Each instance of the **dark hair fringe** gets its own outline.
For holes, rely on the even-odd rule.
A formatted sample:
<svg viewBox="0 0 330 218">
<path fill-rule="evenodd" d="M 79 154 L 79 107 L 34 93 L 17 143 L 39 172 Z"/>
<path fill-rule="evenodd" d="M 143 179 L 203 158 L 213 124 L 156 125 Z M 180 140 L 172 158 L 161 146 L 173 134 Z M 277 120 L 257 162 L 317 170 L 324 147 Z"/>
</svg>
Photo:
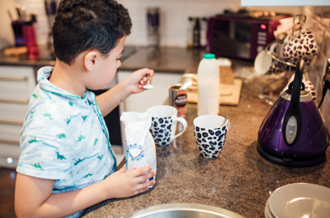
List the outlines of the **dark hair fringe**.
<svg viewBox="0 0 330 218">
<path fill-rule="evenodd" d="M 54 48 L 55 54 L 58 59 L 70 65 L 79 54 L 87 50 L 93 49 L 97 49 L 102 55 L 107 56 L 111 50 L 117 45 L 119 39 L 130 34 L 132 25 L 128 10 L 123 5 L 118 3 L 114 0 L 61 0 L 52 30 L 53 32 Z"/>
</svg>

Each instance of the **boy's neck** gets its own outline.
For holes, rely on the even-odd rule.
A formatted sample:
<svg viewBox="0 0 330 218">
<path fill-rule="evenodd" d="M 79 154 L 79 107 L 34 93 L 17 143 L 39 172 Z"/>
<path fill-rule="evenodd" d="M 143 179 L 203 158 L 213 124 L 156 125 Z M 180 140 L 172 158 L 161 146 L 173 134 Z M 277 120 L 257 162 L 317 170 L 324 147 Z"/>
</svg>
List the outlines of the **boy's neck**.
<svg viewBox="0 0 330 218">
<path fill-rule="evenodd" d="M 84 97 L 84 93 L 86 89 L 85 85 L 83 83 L 82 79 L 83 75 L 82 74 L 84 73 L 82 69 L 77 68 L 77 66 L 74 62 L 72 65 L 69 65 L 57 59 L 56 58 L 56 62 L 49 80 L 52 84 L 72 94 L 77 95 L 81 97 Z"/>
</svg>

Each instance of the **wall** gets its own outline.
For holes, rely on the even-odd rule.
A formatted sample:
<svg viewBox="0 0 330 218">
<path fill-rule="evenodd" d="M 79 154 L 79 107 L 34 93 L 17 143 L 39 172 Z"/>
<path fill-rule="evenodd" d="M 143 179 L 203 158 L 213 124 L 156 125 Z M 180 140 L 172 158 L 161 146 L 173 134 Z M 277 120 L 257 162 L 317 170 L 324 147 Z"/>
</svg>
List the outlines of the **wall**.
<svg viewBox="0 0 330 218">
<path fill-rule="evenodd" d="M 131 45 L 148 45 L 146 29 L 146 9 L 149 7 L 159 7 L 161 15 L 160 22 L 161 46 L 172 46 L 185 47 L 186 45 L 188 22 L 188 16 L 197 17 L 209 17 L 223 12 L 224 9 L 230 9 L 237 10 L 240 6 L 240 0 L 169 0 L 165 1 L 161 0 L 117 0 L 121 3 L 128 9 L 133 23 L 132 34 L 127 39 L 126 44 Z M 264 10 L 270 10 L 278 12 L 285 12 L 297 14 L 302 12 L 302 7 L 248 7 L 249 9 Z"/>
<path fill-rule="evenodd" d="M 323 77 L 325 74 L 327 60 L 330 59 L 330 5 L 325 7 L 304 7 L 303 12 L 307 17 L 306 24 L 306 28 L 312 30 L 314 36 L 319 48 L 319 53 L 314 63 L 311 67 L 307 68 L 308 76 L 314 85 L 316 89 L 317 95 L 317 105 L 320 102 L 322 95 L 323 84 L 322 86 Z M 320 110 L 325 120 L 326 126 L 330 132 L 330 91 L 328 91 L 320 109 Z"/>
<path fill-rule="evenodd" d="M 9 16 L 7 12 L 9 10 L 13 17 L 14 15 L 14 7 L 15 3 L 14 0 L 0 0 L 0 21 L 1 19 L 0 26 L 0 30 L 1 28 L 0 35 L 0 49 L 2 49 L 11 45 L 14 45 L 14 36 L 11 25 L 11 21 Z"/>
<path fill-rule="evenodd" d="M 224 9 L 230 9 L 237 10 L 240 6 L 240 0 L 169 0 L 165 1 L 161 0 L 117 0 L 121 3 L 128 9 L 133 23 L 132 34 L 126 39 L 126 45 L 147 45 L 148 43 L 146 29 L 146 9 L 151 6 L 160 8 L 161 17 L 160 20 L 161 46 L 169 46 L 186 47 L 188 19 L 189 16 L 198 17 L 207 17 L 222 13 Z M 13 0 L 15 2 L 26 6 L 28 13 L 32 12 L 36 13 L 38 17 L 38 21 L 36 25 L 36 31 L 39 43 L 46 43 L 49 27 L 45 13 L 43 0 Z M 285 12 L 297 14 L 302 12 L 302 7 L 249 7 L 249 9 L 266 10 L 270 10 L 278 12 Z M 1 8 L 0 10 L 1 14 L 3 12 Z"/>
<path fill-rule="evenodd" d="M 26 10 L 27 14 L 31 13 L 35 13 L 37 16 L 37 22 L 35 25 L 35 30 L 37 38 L 38 43 L 42 44 L 46 44 L 48 36 L 48 34 L 50 30 L 50 26 L 48 22 L 48 18 L 47 18 L 45 9 L 44 4 L 44 0 L 14 0 L 16 3 L 26 7 Z M 58 2 L 61 0 L 55 0 Z"/>
</svg>

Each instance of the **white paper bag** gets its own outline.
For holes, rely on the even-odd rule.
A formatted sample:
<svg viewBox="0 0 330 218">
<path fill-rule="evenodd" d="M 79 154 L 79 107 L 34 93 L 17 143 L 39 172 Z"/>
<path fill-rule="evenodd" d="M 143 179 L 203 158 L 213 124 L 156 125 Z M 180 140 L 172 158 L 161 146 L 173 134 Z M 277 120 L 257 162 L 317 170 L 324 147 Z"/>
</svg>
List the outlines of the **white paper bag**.
<svg viewBox="0 0 330 218">
<path fill-rule="evenodd" d="M 151 124 L 151 117 L 148 112 L 143 113 L 133 112 L 123 112 L 121 117 L 121 121 L 125 123 L 125 130 L 126 138 L 125 142 L 126 160 L 126 170 L 128 171 L 136 169 L 142 167 L 150 165 L 152 168 L 152 170 L 156 172 L 157 165 L 156 158 L 156 150 L 154 141 L 149 131 Z M 151 180 L 156 178 L 154 177 L 148 179 Z"/>
</svg>

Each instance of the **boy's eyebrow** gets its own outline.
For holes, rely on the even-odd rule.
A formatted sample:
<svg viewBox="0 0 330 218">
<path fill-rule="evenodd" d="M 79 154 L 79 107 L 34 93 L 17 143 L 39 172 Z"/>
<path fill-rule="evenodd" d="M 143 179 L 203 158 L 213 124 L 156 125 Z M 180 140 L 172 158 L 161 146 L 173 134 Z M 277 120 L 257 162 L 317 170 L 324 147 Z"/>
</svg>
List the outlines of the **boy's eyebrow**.
<svg viewBox="0 0 330 218">
<path fill-rule="evenodd" d="M 124 48 L 120 54 L 121 56 L 123 54 L 124 50 Z"/>
</svg>

